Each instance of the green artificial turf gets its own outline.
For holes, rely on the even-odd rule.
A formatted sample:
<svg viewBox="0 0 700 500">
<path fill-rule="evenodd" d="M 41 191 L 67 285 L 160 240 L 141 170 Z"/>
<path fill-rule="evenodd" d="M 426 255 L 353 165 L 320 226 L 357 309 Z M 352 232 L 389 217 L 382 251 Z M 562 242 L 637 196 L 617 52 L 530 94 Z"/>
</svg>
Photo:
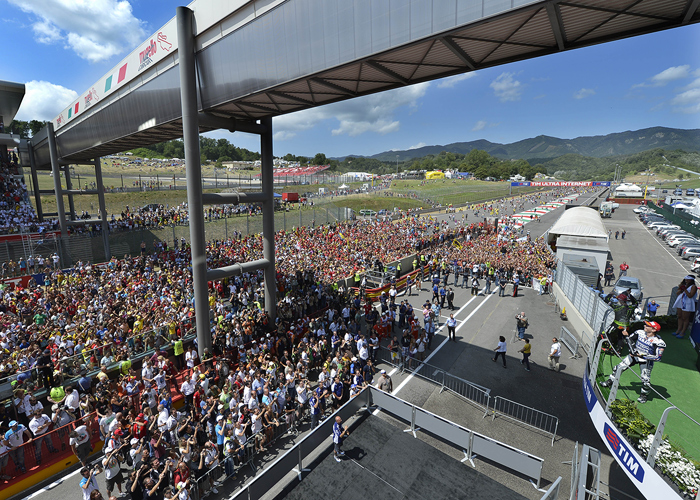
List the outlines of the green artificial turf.
<svg viewBox="0 0 700 500">
<path fill-rule="evenodd" d="M 700 374 L 696 367 L 697 354 L 687 337 L 681 340 L 674 337 L 671 330 L 664 330 L 660 333 L 667 346 L 661 361 L 655 363 L 651 376 L 651 385 L 655 389 L 670 402 L 670 403 L 652 393 L 647 403 L 638 405 L 639 409 L 648 420 L 657 426 L 665 409 L 670 406 L 675 406 L 700 423 Z M 697 461 L 700 461 L 700 427 L 677 410 L 672 410 L 668 417 L 664 433 L 672 444 L 676 445 Z M 635 401 L 639 396 L 642 382 L 630 371 L 640 372 L 638 364 L 622 374 L 617 399 L 626 398 Z M 598 372 L 598 382 L 605 380 L 619 361 L 617 357 L 602 354 Z M 602 394 L 606 399 L 610 390 L 601 387 Z M 622 352 L 626 355 L 627 349 Z"/>
</svg>

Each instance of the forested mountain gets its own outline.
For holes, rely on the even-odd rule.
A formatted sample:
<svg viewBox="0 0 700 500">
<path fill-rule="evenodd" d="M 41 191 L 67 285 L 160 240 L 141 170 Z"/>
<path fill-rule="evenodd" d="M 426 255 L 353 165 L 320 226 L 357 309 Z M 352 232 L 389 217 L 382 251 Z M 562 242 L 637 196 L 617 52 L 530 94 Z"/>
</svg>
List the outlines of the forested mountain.
<svg viewBox="0 0 700 500">
<path fill-rule="evenodd" d="M 633 154 L 659 148 L 669 150 L 700 151 L 700 129 L 685 130 L 662 127 L 655 127 L 634 131 L 629 131 L 599 136 L 590 136 L 571 139 L 562 139 L 543 135 L 508 144 L 493 143 L 486 140 L 453 143 L 446 145 L 427 146 L 405 151 L 386 151 L 369 157 L 386 162 L 396 161 L 396 155 L 401 161 L 438 154 L 443 151 L 462 154 L 466 154 L 475 149 L 483 150 L 496 157 L 503 159 L 525 159 L 529 161 L 554 158 L 569 154 L 575 154 L 598 158 Z"/>
</svg>

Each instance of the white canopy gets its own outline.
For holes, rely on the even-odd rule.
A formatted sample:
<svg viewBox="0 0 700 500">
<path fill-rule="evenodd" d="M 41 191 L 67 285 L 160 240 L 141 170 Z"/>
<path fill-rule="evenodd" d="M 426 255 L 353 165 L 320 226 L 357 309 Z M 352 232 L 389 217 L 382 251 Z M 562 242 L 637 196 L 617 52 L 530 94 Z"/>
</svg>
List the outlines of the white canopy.
<svg viewBox="0 0 700 500">
<path fill-rule="evenodd" d="M 348 186 L 349 185 L 343 184 L 337 189 L 347 189 L 350 187 Z"/>
<path fill-rule="evenodd" d="M 548 236 L 548 243 L 550 243 L 562 235 L 575 236 L 581 236 L 607 239 L 608 234 L 597 210 L 587 207 L 574 207 L 565 211 L 549 231 Z"/>
</svg>

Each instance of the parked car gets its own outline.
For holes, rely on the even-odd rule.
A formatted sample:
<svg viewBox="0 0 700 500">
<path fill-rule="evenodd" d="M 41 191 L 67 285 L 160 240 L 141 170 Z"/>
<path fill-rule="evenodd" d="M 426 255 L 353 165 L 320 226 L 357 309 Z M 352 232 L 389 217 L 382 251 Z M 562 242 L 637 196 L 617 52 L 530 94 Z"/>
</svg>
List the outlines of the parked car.
<svg viewBox="0 0 700 500">
<path fill-rule="evenodd" d="M 643 289 L 641 281 L 639 278 L 627 276 L 622 276 L 616 282 L 612 292 L 614 295 L 618 295 L 623 292 L 627 291 L 629 289 L 631 294 L 637 301 L 641 301 L 643 296 Z"/>
<path fill-rule="evenodd" d="M 642 205 L 638 207 L 634 209 L 633 208 L 633 212 L 638 214 L 649 213 L 651 212 L 651 209 L 644 205 Z"/>
<path fill-rule="evenodd" d="M 677 246 L 679 243 L 684 242 L 698 242 L 697 238 L 691 237 L 678 237 L 680 238 L 675 238 L 671 240 L 668 244 L 672 248 Z"/>
<path fill-rule="evenodd" d="M 700 248 L 689 248 L 685 250 L 681 256 L 684 260 L 688 260 L 693 259 L 700 256 Z"/>
<path fill-rule="evenodd" d="M 683 251 L 687 248 L 700 248 L 700 242 L 684 242 L 679 244 L 676 248 L 678 255 L 681 255 Z"/>
<path fill-rule="evenodd" d="M 696 271 L 700 270 L 700 257 L 695 257 L 695 258 L 692 265 L 691 266 L 691 272 L 698 272 Z"/>
<path fill-rule="evenodd" d="M 367 209 L 363 209 L 359 211 L 359 214 L 362 216 L 370 216 L 370 217 L 378 215 L 377 214 L 377 212 L 373 210 Z"/>
</svg>

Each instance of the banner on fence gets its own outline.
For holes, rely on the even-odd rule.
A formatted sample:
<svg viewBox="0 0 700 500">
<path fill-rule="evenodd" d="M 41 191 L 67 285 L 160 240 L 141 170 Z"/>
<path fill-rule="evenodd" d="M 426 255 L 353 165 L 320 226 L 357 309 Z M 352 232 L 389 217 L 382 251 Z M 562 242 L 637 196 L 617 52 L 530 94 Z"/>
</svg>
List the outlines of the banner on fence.
<svg viewBox="0 0 700 500">
<path fill-rule="evenodd" d="M 578 182 L 568 181 L 531 181 L 527 182 L 511 182 L 511 186 L 516 187 L 556 187 L 560 186 L 573 187 L 586 187 L 590 186 L 595 187 L 609 187 L 612 183 L 609 181 L 582 181 Z"/>
<path fill-rule="evenodd" d="M 662 479 L 646 462 L 636 451 L 632 445 L 621 435 L 613 423 L 608 417 L 599 401 L 589 380 L 588 368 L 587 367 L 583 379 L 583 393 L 588 412 L 596 430 L 605 444 L 631 481 L 646 498 L 678 498 L 678 495 L 673 488 Z"/>
</svg>

